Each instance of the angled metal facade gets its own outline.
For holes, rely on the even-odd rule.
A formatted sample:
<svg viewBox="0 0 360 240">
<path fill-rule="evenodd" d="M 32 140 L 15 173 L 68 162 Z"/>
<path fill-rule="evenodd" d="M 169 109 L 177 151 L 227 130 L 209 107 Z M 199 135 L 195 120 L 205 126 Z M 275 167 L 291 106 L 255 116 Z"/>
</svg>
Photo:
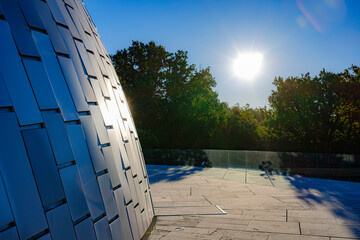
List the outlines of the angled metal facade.
<svg viewBox="0 0 360 240">
<path fill-rule="evenodd" d="M 141 148 L 133 121 L 122 89 L 108 54 L 105 50 L 95 27 L 81 0 L 0 0 L 0 239 L 140 239 L 153 219 L 153 211 L 150 189 Z"/>
</svg>

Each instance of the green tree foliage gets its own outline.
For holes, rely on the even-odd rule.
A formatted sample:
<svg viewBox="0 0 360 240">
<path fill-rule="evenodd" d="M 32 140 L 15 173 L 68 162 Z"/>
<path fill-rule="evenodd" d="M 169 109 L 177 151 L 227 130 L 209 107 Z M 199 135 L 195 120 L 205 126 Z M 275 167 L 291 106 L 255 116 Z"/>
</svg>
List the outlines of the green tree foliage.
<svg viewBox="0 0 360 240">
<path fill-rule="evenodd" d="M 357 146 L 359 141 L 360 132 L 359 119 L 359 111 L 360 107 L 359 102 L 359 69 L 354 66 L 340 74 L 323 71 L 321 71 L 319 75 L 312 78 L 307 74 L 297 77 L 289 77 L 284 80 L 282 77 L 275 78 L 273 83 L 276 87 L 269 98 L 269 102 L 271 107 L 270 115 L 266 121 L 267 131 L 271 138 L 277 149 L 292 151 L 335 152 L 358 152 Z"/>
<path fill-rule="evenodd" d="M 187 52 L 180 50 L 174 53 L 167 52 L 164 47 L 151 42 L 146 44 L 134 41 L 129 48 L 118 51 L 112 58 L 118 75 L 128 100 L 144 148 L 201 148 L 267 150 L 286 151 L 354 153 L 359 153 L 358 144 L 360 140 L 360 71 L 358 67 L 353 66 L 341 73 L 337 74 L 323 70 L 316 77 L 311 77 L 309 73 L 296 77 L 276 77 L 273 83 L 276 88 L 269 98 L 270 108 L 261 108 L 251 109 L 248 104 L 242 108 L 238 105 L 230 107 L 225 103 L 219 101 L 218 94 L 213 90 L 217 83 L 210 72 L 210 68 L 199 69 L 194 65 L 188 63 Z"/>
<path fill-rule="evenodd" d="M 134 41 L 131 47 L 117 52 L 112 58 L 117 72 L 133 113 L 139 134 L 145 147 L 174 148 L 202 148 L 207 147 L 215 133 L 226 121 L 223 113 L 227 106 L 220 102 L 217 94 L 213 89 L 216 85 L 216 81 L 210 73 L 210 68 L 196 69 L 194 65 L 187 64 L 187 52 L 181 51 L 174 53 L 167 52 L 163 46 L 157 45 L 153 42 L 146 44 Z"/>
</svg>

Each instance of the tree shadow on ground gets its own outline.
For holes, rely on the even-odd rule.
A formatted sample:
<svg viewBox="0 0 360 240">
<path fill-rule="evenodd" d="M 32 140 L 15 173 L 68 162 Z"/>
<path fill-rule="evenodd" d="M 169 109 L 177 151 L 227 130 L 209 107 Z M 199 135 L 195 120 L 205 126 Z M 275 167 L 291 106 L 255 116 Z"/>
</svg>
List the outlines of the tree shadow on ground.
<svg viewBox="0 0 360 240">
<path fill-rule="evenodd" d="M 343 181 L 324 179 L 322 178 L 344 179 L 348 180 L 351 179 L 356 180 L 358 173 L 354 172 L 355 169 L 359 169 L 359 159 L 357 155 L 350 163 L 348 159 L 344 159 L 341 155 L 329 154 L 322 154 L 316 157 L 315 154 L 308 154 L 299 153 L 291 155 L 281 154 L 281 172 L 287 173 L 285 178 L 297 192 L 297 197 L 305 203 L 303 207 L 311 210 L 316 206 L 325 207 L 327 211 L 330 211 L 335 218 L 338 225 L 344 226 L 351 231 L 353 237 L 360 238 L 360 182 Z M 317 176 L 321 178 L 302 177 L 304 176 Z"/>
<path fill-rule="evenodd" d="M 330 180 L 296 176 L 287 176 L 286 179 L 290 182 L 297 192 L 297 197 L 303 201 L 305 208 L 311 209 L 316 205 L 320 205 L 332 213 L 336 220 L 337 224 L 347 227 L 355 237 L 360 238 L 360 183 Z"/>
<path fill-rule="evenodd" d="M 205 169 L 201 167 L 180 166 L 152 165 L 146 165 L 149 180 L 151 184 L 162 181 L 170 182 L 173 181 L 178 181 L 183 179 L 189 175 L 191 175 L 199 173 Z"/>
</svg>

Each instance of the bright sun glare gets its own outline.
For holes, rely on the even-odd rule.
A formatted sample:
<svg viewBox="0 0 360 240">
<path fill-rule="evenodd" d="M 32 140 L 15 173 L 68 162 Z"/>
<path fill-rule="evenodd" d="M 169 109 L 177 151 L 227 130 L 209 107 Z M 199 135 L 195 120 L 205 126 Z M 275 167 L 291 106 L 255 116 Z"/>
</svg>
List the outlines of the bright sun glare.
<svg viewBox="0 0 360 240">
<path fill-rule="evenodd" d="M 233 69 L 235 76 L 241 79 L 252 81 L 256 75 L 260 72 L 263 59 L 263 55 L 261 53 L 257 52 L 253 52 L 251 53 L 240 53 L 233 63 Z"/>
</svg>

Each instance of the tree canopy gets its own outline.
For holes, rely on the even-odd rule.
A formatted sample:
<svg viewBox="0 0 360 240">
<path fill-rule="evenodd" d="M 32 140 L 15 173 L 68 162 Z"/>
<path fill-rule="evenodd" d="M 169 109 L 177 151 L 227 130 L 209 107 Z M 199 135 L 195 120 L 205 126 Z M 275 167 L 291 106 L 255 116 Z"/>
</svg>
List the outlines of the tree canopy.
<svg viewBox="0 0 360 240">
<path fill-rule="evenodd" d="M 129 48 L 118 51 L 112 57 L 116 70 L 130 105 L 138 132 L 144 148 L 206 148 L 318 152 L 359 153 L 358 144 L 360 140 L 360 69 L 356 66 L 352 66 L 341 73 L 334 73 L 323 70 L 316 77 L 311 77 L 309 73 L 294 77 L 276 77 L 273 83 L 276 88 L 269 97 L 269 107 L 253 109 L 247 105 L 242 107 L 238 105 L 231 107 L 226 103 L 220 101 L 215 90 L 216 82 L 210 71 L 210 67 L 200 68 L 188 63 L 188 52 L 180 50 L 174 53 L 166 51 L 164 47 L 151 42 L 145 44 L 134 40 Z"/>
</svg>

